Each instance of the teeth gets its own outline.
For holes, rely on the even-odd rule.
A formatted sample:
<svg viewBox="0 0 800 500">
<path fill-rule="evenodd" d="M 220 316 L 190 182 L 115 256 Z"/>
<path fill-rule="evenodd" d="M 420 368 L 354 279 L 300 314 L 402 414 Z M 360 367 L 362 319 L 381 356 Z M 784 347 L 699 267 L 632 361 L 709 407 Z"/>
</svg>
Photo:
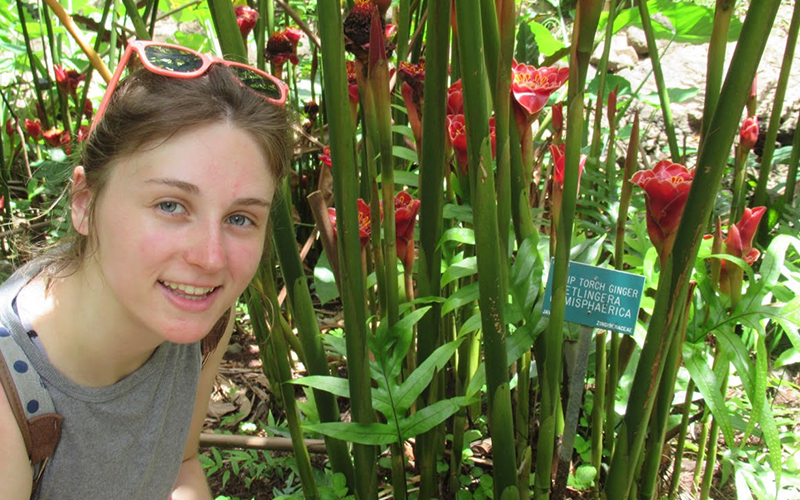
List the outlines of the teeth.
<svg viewBox="0 0 800 500">
<path fill-rule="evenodd" d="M 213 291 L 216 287 L 194 287 L 194 286 L 171 282 L 163 281 L 162 282 L 164 285 L 169 287 L 174 290 L 179 290 L 184 294 L 188 296 L 193 296 L 201 298 Z"/>
</svg>

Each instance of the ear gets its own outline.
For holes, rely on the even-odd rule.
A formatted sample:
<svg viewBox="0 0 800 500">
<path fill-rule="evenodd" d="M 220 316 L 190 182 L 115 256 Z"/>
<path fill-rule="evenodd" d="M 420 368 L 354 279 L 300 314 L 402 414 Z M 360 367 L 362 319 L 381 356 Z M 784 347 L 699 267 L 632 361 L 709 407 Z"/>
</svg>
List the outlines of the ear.
<svg viewBox="0 0 800 500">
<path fill-rule="evenodd" d="M 91 204 L 92 194 L 88 188 L 86 182 L 86 175 L 83 166 L 78 166 L 74 168 L 72 178 L 71 207 L 71 219 L 74 227 L 81 235 L 88 236 L 90 224 L 89 217 L 89 209 Z"/>
</svg>

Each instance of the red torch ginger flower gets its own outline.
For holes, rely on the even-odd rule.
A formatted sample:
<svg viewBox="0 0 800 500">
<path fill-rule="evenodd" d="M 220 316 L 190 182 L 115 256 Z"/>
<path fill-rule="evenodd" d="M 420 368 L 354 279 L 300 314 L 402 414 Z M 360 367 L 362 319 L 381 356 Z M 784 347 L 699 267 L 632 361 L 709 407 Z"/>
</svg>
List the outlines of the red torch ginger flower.
<svg viewBox="0 0 800 500">
<path fill-rule="evenodd" d="M 16 131 L 13 118 L 8 118 L 5 124 L 5 128 L 6 132 L 9 137 L 13 137 L 14 136 Z"/>
<path fill-rule="evenodd" d="M 87 99 L 85 102 L 83 114 L 85 115 L 88 120 L 91 120 L 93 116 L 93 105 L 91 101 Z"/>
<path fill-rule="evenodd" d="M 554 182 L 563 190 L 565 159 L 565 149 L 566 145 L 563 143 L 558 146 L 550 145 L 550 150 L 554 165 Z M 581 155 L 580 159 L 578 175 L 578 186 L 580 186 L 580 180 L 582 172 L 584 168 L 587 157 L 586 155 Z"/>
<path fill-rule="evenodd" d="M 285 30 L 276 32 L 271 35 L 267 43 L 265 54 L 266 59 L 277 68 L 282 67 L 286 61 L 290 61 L 294 66 L 300 62 L 297 56 L 297 45 L 303 34 L 301 30 L 288 26 Z"/>
<path fill-rule="evenodd" d="M 552 126 L 553 126 L 556 144 L 561 143 L 561 138 L 563 131 L 563 103 L 561 102 L 552 107 Z"/>
<path fill-rule="evenodd" d="M 76 90 L 81 81 L 85 81 L 85 75 L 83 75 L 74 70 L 64 70 L 60 65 L 55 65 L 54 67 L 56 78 L 58 88 L 64 92 L 76 97 Z"/>
<path fill-rule="evenodd" d="M 448 88 L 447 93 L 447 114 L 450 115 L 464 114 L 463 99 L 463 93 L 461 80 L 459 79 Z"/>
<path fill-rule="evenodd" d="M 248 6 L 236 6 L 234 10 L 236 18 L 242 37 L 245 39 L 254 28 L 259 17 L 259 13 L 254 9 Z"/>
<path fill-rule="evenodd" d="M 369 0 L 355 0 L 354 5 L 343 21 L 343 29 L 345 37 L 345 49 L 356 57 L 366 66 L 368 63 L 370 39 L 373 12 L 376 10 L 376 6 Z M 393 34 L 396 29 L 393 25 L 387 25 L 385 19 L 378 13 L 381 27 L 387 40 L 385 46 L 388 57 L 394 47 L 388 40 Z"/>
<path fill-rule="evenodd" d="M 760 251 L 752 246 L 753 240 L 761 220 L 766 211 L 766 207 L 756 207 L 752 209 L 746 207 L 740 221 L 729 227 L 728 236 L 724 241 L 726 254 L 741 258 L 749 265 L 753 265 L 760 255 Z M 734 295 L 738 295 L 741 289 L 741 271 L 732 264 L 723 260 L 720 267 L 719 281 L 720 291 Z"/>
<path fill-rule="evenodd" d="M 34 121 L 26 118 L 25 121 L 25 126 L 27 134 L 35 141 L 39 140 L 42 136 L 41 124 L 38 120 Z"/>
<path fill-rule="evenodd" d="M 54 127 L 42 133 L 42 136 L 50 147 L 59 147 L 63 145 L 68 145 L 71 141 L 70 132 L 63 130 Z M 69 147 L 67 147 L 67 151 L 69 154 Z"/>
<path fill-rule="evenodd" d="M 647 225 L 649 235 L 661 258 L 662 264 L 666 264 L 666 259 L 671 251 L 682 214 L 694 176 L 695 171 L 667 160 L 662 160 L 651 170 L 636 172 L 630 181 L 640 186 L 645 192 Z"/>
<path fill-rule="evenodd" d="M 413 269 L 415 249 L 414 240 L 414 229 L 416 218 L 420 205 L 420 201 L 414 199 L 405 191 L 400 191 L 395 198 L 395 222 L 397 255 L 403 264 L 406 272 L 410 273 Z"/>
<path fill-rule="evenodd" d="M 759 131 L 758 119 L 754 116 L 745 119 L 740 130 L 740 147 L 749 152 L 755 145 L 758 139 Z"/>
<path fill-rule="evenodd" d="M 322 152 L 319 156 L 320 161 L 322 161 L 326 166 L 331 167 L 332 167 L 331 151 L 329 146 L 325 146 Z"/>
<path fill-rule="evenodd" d="M 516 104 L 514 108 L 517 116 L 518 126 L 530 125 L 534 121 L 546 104 L 551 94 L 561 87 L 567 81 L 569 74 L 569 69 L 552 67 L 536 68 L 529 65 L 515 63 L 512 67 L 512 75 L 511 88 L 513 97 Z"/>
<path fill-rule="evenodd" d="M 742 218 L 739 222 L 729 228 L 728 236 L 725 240 L 725 250 L 727 254 L 743 258 L 750 266 L 759 258 L 760 254 L 758 249 L 752 247 L 754 237 L 763 216 L 766 211 L 766 207 L 757 207 L 752 209 L 745 208 Z"/>
<path fill-rule="evenodd" d="M 86 125 L 82 125 L 79 129 L 77 136 L 77 141 L 80 143 L 84 141 L 88 138 L 89 134 L 89 127 Z"/>
<path fill-rule="evenodd" d="M 371 218 L 369 205 L 362 199 L 360 197 L 357 201 L 358 205 L 358 214 L 359 230 L 362 250 L 369 241 L 371 234 Z M 329 217 L 334 230 L 334 236 L 338 235 L 336 223 L 337 218 L 335 208 L 328 208 Z"/>
<path fill-rule="evenodd" d="M 420 147 L 422 135 L 422 118 L 423 92 L 425 72 L 425 64 L 423 59 L 418 64 L 414 64 L 401 61 L 399 67 L 399 76 L 402 81 L 401 91 L 408 113 L 409 123 L 412 129 L 418 147 Z"/>
<path fill-rule="evenodd" d="M 449 141 L 455 151 L 457 163 L 462 174 L 466 176 L 468 173 L 468 165 L 467 142 L 465 122 L 465 118 L 463 114 L 456 115 L 446 115 Z M 493 157 L 496 155 L 496 141 L 495 118 L 491 117 L 489 123 L 491 144 Z"/>
</svg>

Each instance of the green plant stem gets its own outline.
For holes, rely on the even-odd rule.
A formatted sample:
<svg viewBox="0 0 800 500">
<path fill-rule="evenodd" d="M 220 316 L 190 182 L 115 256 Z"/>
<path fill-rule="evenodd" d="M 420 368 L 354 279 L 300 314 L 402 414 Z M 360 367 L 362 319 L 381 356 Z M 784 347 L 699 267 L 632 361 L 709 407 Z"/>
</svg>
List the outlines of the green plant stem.
<svg viewBox="0 0 800 500">
<path fill-rule="evenodd" d="M 258 341 L 260 351 L 264 352 L 269 341 L 275 357 L 284 407 L 288 422 L 295 457 L 301 479 L 301 485 L 306 498 L 313 499 L 319 498 L 318 492 L 310 461 L 309 453 L 304 441 L 300 417 L 297 407 L 294 392 L 294 386 L 285 382 L 292 380 L 292 374 L 289 362 L 289 354 L 284 338 L 286 332 L 289 327 L 279 312 L 280 308 L 272 274 L 272 267 L 264 264 L 259 271 L 259 283 L 248 288 L 246 296 L 248 307 L 251 313 L 251 320 L 255 314 L 258 319 L 253 321 L 253 331 Z M 262 292 L 270 305 L 271 310 L 276 312 L 272 315 L 271 330 L 263 319 L 267 317 L 261 297 L 255 293 L 259 288 L 263 288 Z"/>
<path fill-rule="evenodd" d="M 794 201 L 798 170 L 798 165 L 800 162 L 800 133 L 795 129 L 792 147 L 792 151 L 787 174 L 785 188 L 785 194 L 784 198 L 787 204 L 790 206 L 794 205 Z M 800 120 L 800 112 L 798 115 L 798 120 Z"/>
<path fill-rule="evenodd" d="M 734 169 L 734 179 L 732 191 L 730 215 L 729 220 L 731 224 L 740 220 L 742 216 L 746 199 L 745 178 L 747 161 L 750 153 L 739 145 L 736 149 Z"/>
<path fill-rule="evenodd" d="M 135 30 L 137 39 L 142 40 L 149 40 L 150 36 L 145 23 L 138 11 L 137 5 L 134 0 L 122 0 L 125 7 L 127 16 L 131 21 Z M 233 7 L 231 5 L 231 11 L 233 11 Z M 210 0 L 209 4 L 214 2 Z"/>
<path fill-rule="evenodd" d="M 674 393 L 675 385 L 682 358 L 682 348 L 686 333 L 692 299 L 693 282 L 690 286 L 690 291 L 687 295 L 687 300 L 680 321 L 680 330 L 673 340 L 666 358 L 666 366 L 659 386 L 655 410 L 651 419 L 651 431 L 648 441 L 638 495 L 639 500 L 652 500 L 657 493 L 660 482 L 660 469 L 662 461 L 662 454 Z"/>
<path fill-rule="evenodd" d="M 681 161 L 681 157 L 672 116 L 669 98 L 660 61 L 660 57 L 646 1 L 640 1 L 638 5 L 641 19 L 642 26 L 646 39 L 658 92 L 661 109 L 664 120 L 665 131 L 667 135 L 672 161 L 677 163 Z"/>
<path fill-rule="evenodd" d="M 657 387 L 663 371 L 663 357 L 677 329 L 676 318 L 683 305 L 688 291 L 689 279 L 715 198 L 709 195 L 718 189 L 727 157 L 739 124 L 739 120 L 779 5 L 779 0 L 765 0 L 749 10 L 741 31 L 741 35 L 720 95 L 719 103 L 709 128 L 718 132 L 709 136 L 698 160 L 698 166 L 679 226 L 675 244 L 667 263 L 661 272 L 653 313 L 634 378 L 628 407 L 638 410 L 625 412 L 604 492 L 614 498 L 621 492 L 627 492 L 633 480 L 633 472 L 640 458 Z"/>
<path fill-rule="evenodd" d="M 716 457 L 717 453 L 719 429 L 719 424 L 712 414 L 710 429 L 708 434 L 707 449 L 705 459 L 705 465 L 702 482 L 700 486 L 700 500 L 708 500 L 715 466 L 717 462 Z M 720 393 L 725 394 L 727 390 L 728 380 L 728 372 L 727 369 L 721 382 Z M 702 468 L 702 463 L 698 461 L 698 468 Z M 727 365 L 727 360 L 724 361 Z"/>
<path fill-rule="evenodd" d="M 422 123 L 424 140 L 421 146 L 420 167 L 420 209 L 419 216 L 420 232 L 417 283 L 419 296 L 439 296 L 441 292 L 441 269 L 442 251 L 438 244 L 444 229 L 443 216 L 444 197 L 442 188 L 446 173 L 445 101 L 446 97 L 450 23 L 450 0 L 429 0 L 427 22 L 430 26 L 426 49 L 426 72 Z M 437 480 L 434 447 L 435 429 L 417 437 L 417 458 L 420 462 L 420 500 L 426 500 L 435 497 Z M 443 343 L 441 328 L 441 303 L 434 302 L 430 311 L 418 322 L 418 330 L 426 333 L 417 337 L 416 363 L 418 367 L 437 348 Z M 416 403 L 420 410 L 427 404 L 428 396 L 426 389 Z M 458 429 L 459 416 L 454 421 L 454 441 Z M 467 410 L 463 409 L 458 412 L 464 418 Z M 453 448 L 453 458 L 461 451 Z M 460 431 L 463 437 L 463 419 Z"/>
<path fill-rule="evenodd" d="M 331 0 L 320 0 L 317 4 L 319 33 L 322 43 L 323 74 L 326 93 L 325 105 L 328 118 L 332 160 L 337 167 L 333 172 L 335 201 L 337 209 L 337 238 L 343 289 L 342 300 L 345 320 L 349 383 L 353 420 L 365 424 L 373 423 L 375 418 L 372 406 L 367 344 L 366 306 L 363 300 L 365 285 L 361 261 L 359 231 L 356 198 L 358 187 L 354 141 L 354 126 L 350 113 L 342 34 L 342 18 L 339 1 Z M 357 500 L 371 500 L 377 497 L 376 450 L 374 446 L 354 444 L 353 449 L 357 480 L 354 487 Z"/>
<path fill-rule="evenodd" d="M 694 382 L 691 378 L 687 386 L 682 415 L 681 425 L 674 454 L 674 459 L 673 470 L 668 495 L 669 500 L 674 500 L 679 485 L 682 468 L 682 464 L 683 454 L 685 449 L 686 439 L 694 391 Z"/>
<path fill-rule="evenodd" d="M 224 0 L 207 0 L 208 6 L 218 39 L 222 53 L 227 59 L 247 63 L 246 48 L 237 24 L 233 5 L 230 1 Z M 133 0 L 122 0 L 127 4 L 133 2 Z"/>
<path fill-rule="evenodd" d="M 589 159 L 594 161 L 599 165 L 600 150 L 602 143 L 602 135 L 601 128 L 603 112 L 603 104 L 605 93 L 605 87 L 607 72 L 608 62 L 613 34 L 613 27 L 616 14 L 616 8 L 617 0 L 610 0 L 608 12 L 609 14 L 606 21 L 603 52 L 597 70 L 598 87 L 592 136 L 592 141 L 589 155 Z"/>
<path fill-rule="evenodd" d="M 776 87 L 772 105 L 772 110 L 768 127 L 760 164 L 759 175 L 753 198 L 753 206 L 767 206 L 768 198 L 766 188 L 771 170 L 776 138 L 780 124 L 785 96 L 791 72 L 791 68 L 798 39 L 798 32 L 800 28 L 800 2 L 795 2 L 793 13 L 787 35 L 787 39 L 780 73 Z M 766 216 L 762 221 L 761 228 L 766 227 Z"/>
<path fill-rule="evenodd" d="M 39 77 L 37 73 L 37 61 L 33 52 L 25 18 L 25 12 L 21 2 L 16 2 L 21 29 L 31 70 L 34 88 L 39 108 L 43 111 L 42 116 L 42 126 L 45 131 L 51 127 L 46 113 L 44 113 L 45 107 L 41 89 L 39 85 Z"/>
<path fill-rule="evenodd" d="M 276 251 L 287 288 L 287 294 L 297 325 L 303 352 L 308 371 L 314 375 L 329 376 L 330 374 L 318 324 L 316 318 L 296 242 L 294 228 L 291 217 L 288 180 L 284 182 L 283 193 L 273 205 L 271 215 L 274 224 L 273 235 Z M 334 471 L 343 473 L 348 480 L 353 479 L 353 471 L 345 441 L 327 437 L 325 438 Z M 330 392 L 315 390 L 314 395 L 321 422 L 333 422 L 339 420 L 338 406 L 335 398 Z"/>
<path fill-rule="evenodd" d="M 714 22 L 711 37 L 709 42 L 703 116 L 701 126 L 701 141 L 709 133 L 707 127 L 711 120 L 712 114 L 717 104 L 722 83 L 728 34 L 736 0 L 716 0 L 714 15 Z"/>
<path fill-rule="evenodd" d="M 476 3 L 456 2 L 458 30 L 466 34 L 471 28 L 474 36 L 459 38 L 469 163 L 478 271 L 481 277 L 479 281 L 481 317 L 484 344 L 489 421 L 493 443 L 494 477 L 494 499 L 499 500 L 518 499 L 513 422 L 505 341 L 507 331 L 504 315 L 506 293 L 500 267 L 503 261 L 501 250 L 498 246 L 499 235 L 494 175 L 489 130 L 489 118 L 486 97 L 483 59 L 470 56 L 483 50 L 483 35 L 473 27 L 481 25 L 480 7 Z"/>
<path fill-rule="evenodd" d="M 544 342 L 544 358 L 537 357 L 537 361 L 543 365 L 541 381 L 541 414 L 536 464 L 535 499 L 549 499 L 554 445 L 557 433 L 558 416 L 561 412 L 559 400 L 562 371 L 563 328 L 568 265 L 578 185 L 579 162 L 583 125 L 583 98 L 587 71 L 595 34 L 603 2 L 596 0 L 580 0 L 576 14 L 576 26 L 573 33 L 567 104 L 566 143 L 563 192 L 560 213 L 554 215 L 557 240 L 554 264 L 551 271 L 553 277 L 551 311 L 549 329 Z"/>
</svg>

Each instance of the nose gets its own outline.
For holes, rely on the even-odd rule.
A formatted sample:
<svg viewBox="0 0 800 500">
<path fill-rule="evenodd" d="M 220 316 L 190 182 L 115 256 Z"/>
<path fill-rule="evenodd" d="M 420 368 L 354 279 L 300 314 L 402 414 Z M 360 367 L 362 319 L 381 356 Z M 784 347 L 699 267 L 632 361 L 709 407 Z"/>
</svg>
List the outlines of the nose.
<svg viewBox="0 0 800 500">
<path fill-rule="evenodd" d="M 185 260 L 190 264 L 210 273 L 219 272 L 225 265 L 227 254 L 222 231 L 218 224 L 209 223 L 202 227 L 195 228 L 194 233 L 188 240 L 188 244 L 185 251 Z"/>
</svg>

